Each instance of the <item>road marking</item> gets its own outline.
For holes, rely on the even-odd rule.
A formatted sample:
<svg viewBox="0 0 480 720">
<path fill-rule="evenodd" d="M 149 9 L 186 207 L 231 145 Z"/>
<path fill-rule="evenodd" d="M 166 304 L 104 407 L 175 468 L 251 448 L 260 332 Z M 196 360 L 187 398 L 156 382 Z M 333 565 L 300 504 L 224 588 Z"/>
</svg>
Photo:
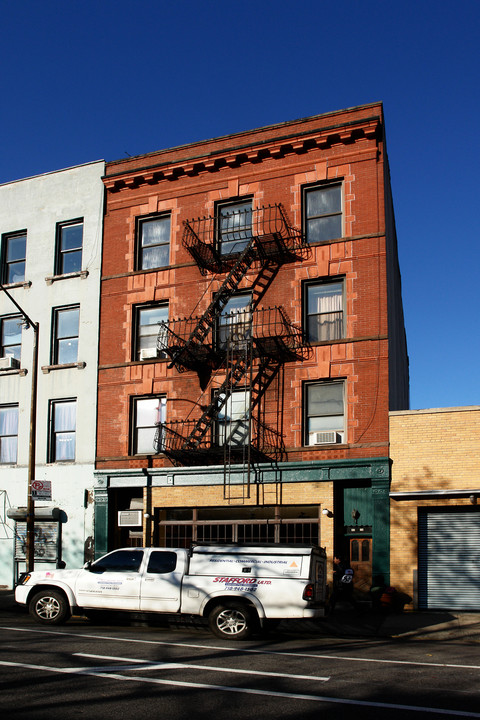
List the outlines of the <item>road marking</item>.
<svg viewBox="0 0 480 720">
<path fill-rule="evenodd" d="M 414 711 L 458 717 L 480 718 L 480 714 L 464 711 L 399 704 L 365 701 L 357 699 L 348 699 L 324 696 L 264 690 L 252 688 L 244 688 L 211 684 L 169 680 L 136 676 L 130 676 L 123 674 L 93 671 L 83 668 L 65 668 L 13 662 L 0 660 L 0 666 L 72 675 L 76 674 L 118 680 L 123 683 L 127 681 L 199 689 L 212 690 L 293 700 L 309 701 L 328 704 L 351 705 L 355 707 L 362 707 L 381 708 L 391 710 Z"/>
<path fill-rule="evenodd" d="M 331 655 L 312 653 L 252 649 L 238 646 L 223 646 L 186 643 L 181 643 L 133 638 L 105 636 L 83 633 L 74 633 L 62 631 L 55 631 L 30 628 L 0 627 L 0 629 L 19 632 L 28 632 L 90 639 L 139 644 L 208 650 L 227 651 L 231 653 L 236 653 L 268 655 L 287 657 L 321 659 L 355 662 L 387 664 L 411 666 L 480 670 L 480 665 L 473 665 L 414 661 L 390 659 L 364 658 L 351 656 Z"/>
<path fill-rule="evenodd" d="M 220 672 L 250 675 L 254 675 L 295 679 L 322 681 L 329 681 L 330 677 L 281 673 L 239 669 L 197 664 L 190 664 L 174 662 L 153 662 L 149 660 L 137 659 L 114 656 L 102 655 L 83 653 L 74 653 L 74 656 L 96 659 L 114 660 L 114 661 L 137 664 L 141 664 L 143 669 L 196 669 Z M 99 670 L 103 669 L 100 666 Z"/>
</svg>

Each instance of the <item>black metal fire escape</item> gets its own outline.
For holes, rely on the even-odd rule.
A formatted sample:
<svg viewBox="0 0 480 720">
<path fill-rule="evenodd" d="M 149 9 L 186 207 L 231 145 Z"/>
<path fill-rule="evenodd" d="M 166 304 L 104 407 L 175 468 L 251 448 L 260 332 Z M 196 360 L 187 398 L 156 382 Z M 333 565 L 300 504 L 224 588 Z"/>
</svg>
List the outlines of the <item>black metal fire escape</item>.
<svg viewBox="0 0 480 720">
<path fill-rule="evenodd" d="M 281 204 L 249 210 L 248 222 L 237 224 L 234 235 L 239 252 L 224 252 L 218 240 L 218 218 L 206 217 L 185 223 L 183 243 L 197 263 L 202 273 L 227 274 L 202 316 L 171 320 L 161 324 L 157 342 L 158 351 L 168 356 L 178 372 L 195 369 L 200 377 L 214 373 L 217 380 L 214 393 L 197 419 L 159 423 L 156 436 L 156 450 L 164 453 L 176 464 L 189 465 L 217 463 L 247 462 L 274 456 L 283 448 L 281 434 L 264 425 L 253 412 L 284 363 L 290 360 L 303 358 L 308 351 L 303 342 L 301 330 L 291 323 L 282 308 L 258 308 L 259 303 L 282 264 L 304 260 L 310 251 L 299 232 L 290 225 Z M 215 436 L 214 429 L 233 395 L 244 390 L 248 395 L 248 417 L 223 428 L 223 437 Z M 248 292 L 249 303 L 239 312 L 224 315 L 228 303 L 248 276 L 250 283 L 241 287 L 241 293 Z M 221 317 L 228 328 L 222 341 L 218 328 Z"/>
</svg>

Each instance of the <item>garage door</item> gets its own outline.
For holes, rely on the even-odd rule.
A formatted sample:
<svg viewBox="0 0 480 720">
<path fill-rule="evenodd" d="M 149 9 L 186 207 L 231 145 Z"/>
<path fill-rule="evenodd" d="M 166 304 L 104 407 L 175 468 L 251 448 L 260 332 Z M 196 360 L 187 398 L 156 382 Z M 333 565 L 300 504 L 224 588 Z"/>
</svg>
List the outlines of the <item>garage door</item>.
<svg viewBox="0 0 480 720">
<path fill-rule="evenodd" d="M 429 511 L 420 513 L 418 522 L 419 538 L 419 563 L 418 586 L 419 607 L 423 609 L 441 609 L 480 610 L 480 513 L 476 507 L 464 510 L 445 511 Z"/>
</svg>

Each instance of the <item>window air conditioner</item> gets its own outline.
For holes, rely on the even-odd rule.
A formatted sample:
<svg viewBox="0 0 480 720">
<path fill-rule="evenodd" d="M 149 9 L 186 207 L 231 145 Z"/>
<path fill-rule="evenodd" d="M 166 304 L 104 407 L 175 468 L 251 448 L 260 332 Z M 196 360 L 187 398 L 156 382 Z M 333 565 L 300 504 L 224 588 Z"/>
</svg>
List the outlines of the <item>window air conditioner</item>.
<svg viewBox="0 0 480 720">
<path fill-rule="evenodd" d="M 143 514 L 141 510 L 128 510 L 124 511 L 118 511 L 118 527 L 137 527 L 142 525 L 142 516 Z"/>
<path fill-rule="evenodd" d="M 317 432 L 313 433 L 313 444 L 317 445 L 324 444 L 331 444 L 340 443 L 343 441 L 343 437 L 342 433 L 337 432 L 333 431 L 327 432 Z"/>
<path fill-rule="evenodd" d="M 8 356 L 0 358 L 0 370 L 15 369 L 20 368 L 20 361 L 12 356 Z"/>
<path fill-rule="evenodd" d="M 144 348 L 140 350 L 140 360 L 152 359 L 157 357 L 157 353 L 156 348 L 152 347 L 154 348 Z"/>
</svg>

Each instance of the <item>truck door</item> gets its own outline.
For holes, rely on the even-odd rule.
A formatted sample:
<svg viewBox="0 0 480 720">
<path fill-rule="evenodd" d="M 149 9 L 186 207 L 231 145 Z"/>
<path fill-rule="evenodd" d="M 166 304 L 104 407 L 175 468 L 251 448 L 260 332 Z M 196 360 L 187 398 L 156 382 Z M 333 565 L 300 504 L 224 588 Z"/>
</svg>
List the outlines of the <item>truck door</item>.
<svg viewBox="0 0 480 720">
<path fill-rule="evenodd" d="M 150 612 L 178 612 L 180 608 L 182 580 L 185 568 L 185 559 L 183 554 L 170 550 L 152 550 L 147 565 L 142 581 L 140 605 L 141 611 Z"/>
<path fill-rule="evenodd" d="M 76 594 L 78 603 L 81 607 L 90 608 L 100 608 L 124 610 L 139 610 L 141 577 L 140 570 L 144 555 L 144 550 L 132 548 L 114 551 L 93 563 L 89 569 L 84 569 L 79 575 L 76 582 Z"/>
</svg>

